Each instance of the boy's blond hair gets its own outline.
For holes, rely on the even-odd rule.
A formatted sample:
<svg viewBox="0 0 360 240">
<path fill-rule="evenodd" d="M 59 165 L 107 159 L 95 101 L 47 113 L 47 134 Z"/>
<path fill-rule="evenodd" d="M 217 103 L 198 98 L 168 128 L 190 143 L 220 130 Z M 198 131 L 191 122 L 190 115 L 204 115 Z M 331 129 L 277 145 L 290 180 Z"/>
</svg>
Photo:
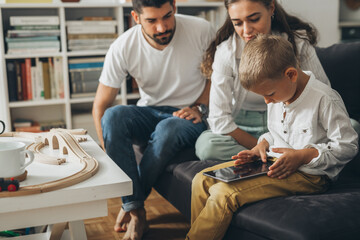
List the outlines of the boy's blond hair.
<svg viewBox="0 0 360 240">
<path fill-rule="evenodd" d="M 266 80 L 276 80 L 282 78 L 287 68 L 292 67 L 298 68 L 298 62 L 291 43 L 287 40 L 279 36 L 263 34 L 258 34 L 255 38 L 250 40 L 246 45 L 241 56 L 241 59 L 239 67 L 239 78 L 243 87 L 249 90 L 254 86 Z"/>
</svg>

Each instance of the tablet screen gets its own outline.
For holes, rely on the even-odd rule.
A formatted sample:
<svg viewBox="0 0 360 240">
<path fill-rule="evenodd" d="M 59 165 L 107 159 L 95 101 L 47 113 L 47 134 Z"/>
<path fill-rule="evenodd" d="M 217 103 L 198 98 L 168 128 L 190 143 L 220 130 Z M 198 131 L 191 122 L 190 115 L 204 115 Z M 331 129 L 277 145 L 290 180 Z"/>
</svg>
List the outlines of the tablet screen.
<svg viewBox="0 0 360 240">
<path fill-rule="evenodd" d="M 252 162 L 235 166 L 228 167 L 211 171 L 205 172 L 203 174 L 210 177 L 226 182 L 229 182 L 246 178 L 265 174 L 269 171 L 269 167 L 274 163 L 272 161 L 268 161 L 264 164 L 261 160 L 257 160 L 257 161 Z"/>
</svg>

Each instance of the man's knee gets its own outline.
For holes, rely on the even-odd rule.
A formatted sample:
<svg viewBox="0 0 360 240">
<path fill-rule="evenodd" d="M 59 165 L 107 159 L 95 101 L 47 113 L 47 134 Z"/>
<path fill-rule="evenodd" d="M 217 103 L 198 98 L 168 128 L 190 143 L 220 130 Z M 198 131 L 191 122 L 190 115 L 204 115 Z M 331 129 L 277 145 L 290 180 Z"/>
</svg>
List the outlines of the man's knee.
<svg viewBox="0 0 360 240">
<path fill-rule="evenodd" d="M 122 105 L 119 105 L 109 108 L 105 111 L 103 116 L 101 120 L 102 128 L 110 127 L 115 125 L 118 126 L 122 121 L 120 120 L 127 118 L 132 115 L 133 110 L 131 106 Z"/>
<path fill-rule="evenodd" d="M 160 138 L 164 140 L 162 141 L 168 141 L 169 144 L 174 141 L 180 143 L 183 141 L 187 141 L 192 138 L 194 138 L 193 142 L 195 142 L 198 136 L 200 135 L 201 131 L 197 130 L 195 124 L 194 124 L 190 121 L 183 119 L 182 119 L 175 117 L 170 117 L 159 122 L 157 126 L 156 127 L 153 137 L 153 139 Z"/>
</svg>

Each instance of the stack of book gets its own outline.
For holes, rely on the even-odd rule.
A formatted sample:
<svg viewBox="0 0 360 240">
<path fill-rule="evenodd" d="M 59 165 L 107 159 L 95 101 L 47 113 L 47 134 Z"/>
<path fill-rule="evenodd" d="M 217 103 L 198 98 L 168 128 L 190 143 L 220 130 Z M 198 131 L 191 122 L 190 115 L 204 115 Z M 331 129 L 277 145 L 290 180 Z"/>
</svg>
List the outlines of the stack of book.
<svg viewBox="0 0 360 240">
<path fill-rule="evenodd" d="M 95 50 L 108 49 L 111 44 L 117 36 L 116 31 L 116 22 L 110 17 L 83 17 L 82 20 L 67 21 L 66 26 L 67 24 L 68 51 Z"/>
<path fill-rule="evenodd" d="M 64 86 L 63 82 L 62 59 L 61 57 L 50 58 L 27 58 L 23 60 L 8 60 L 6 64 L 7 66 L 7 74 L 8 84 L 9 100 L 10 102 L 17 101 L 34 100 L 51 99 L 64 98 Z"/>
<path fill-rule="evenodd" d="M 10 54 L 49 53 L 60 52 L 60 42 L 59 38 L 60 34 L 59 23 L 59 16 L 10 16 L 10 28 L 7 32 L 6 40 L 7 46 L 7 53 Z"/>
<path fill-rule="evenodd" d="M 69 64 L 70 86 L 71 94 L 71 98 L 88 97 L 95 96 L 96 91 L 103 66 L 104 62 L 104 57 L 95 57 L 91 58 L 79 58 L 69 59 Z"/>
<path fill-rule="evenodd" d="M 37 122 L 30 119 L 15 119 L 13 126 L 16 132 L 44 132 L 48 131 L 53 128 L 66 128 L 66 126 L 65 122 L 61 120 L 57 121 L 51 121 Z"/>
</svg>

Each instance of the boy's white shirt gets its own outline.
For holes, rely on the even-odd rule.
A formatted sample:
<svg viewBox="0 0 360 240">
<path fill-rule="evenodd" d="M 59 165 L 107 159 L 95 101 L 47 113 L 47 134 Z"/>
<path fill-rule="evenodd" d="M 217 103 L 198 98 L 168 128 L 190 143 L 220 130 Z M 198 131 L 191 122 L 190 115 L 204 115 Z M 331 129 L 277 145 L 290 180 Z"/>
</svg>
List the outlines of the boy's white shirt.
<svg viewBox="0 0 360 240">
<path fill-rule="evenodd" d="M 280 147 L 296 149 L 317 148 L 319 155 L 308 163 L 300 167 L 299 170 L 306 173 L 316 175 L 327 175 L 330 179 L 335 180 L 345 164 L 355 156 L 358 151 L 358 136 L 352 126 L 344 104 L 339 94 L 333 89 L 321 82 L 316 80 L 315 76 L 310 72 L 305 72 L 310 78 L 305 88 L 299 97 L 295 101 L 288 105 L 281 103 L 272 103 L 268 104 L 268 126 L 269 132 L 264 134 L 259 138 L 258 142 L 266 139 L 271 147 Z M 286 116 L 283 120 L 283 114 L 286 110 Z"/>
</svg>

